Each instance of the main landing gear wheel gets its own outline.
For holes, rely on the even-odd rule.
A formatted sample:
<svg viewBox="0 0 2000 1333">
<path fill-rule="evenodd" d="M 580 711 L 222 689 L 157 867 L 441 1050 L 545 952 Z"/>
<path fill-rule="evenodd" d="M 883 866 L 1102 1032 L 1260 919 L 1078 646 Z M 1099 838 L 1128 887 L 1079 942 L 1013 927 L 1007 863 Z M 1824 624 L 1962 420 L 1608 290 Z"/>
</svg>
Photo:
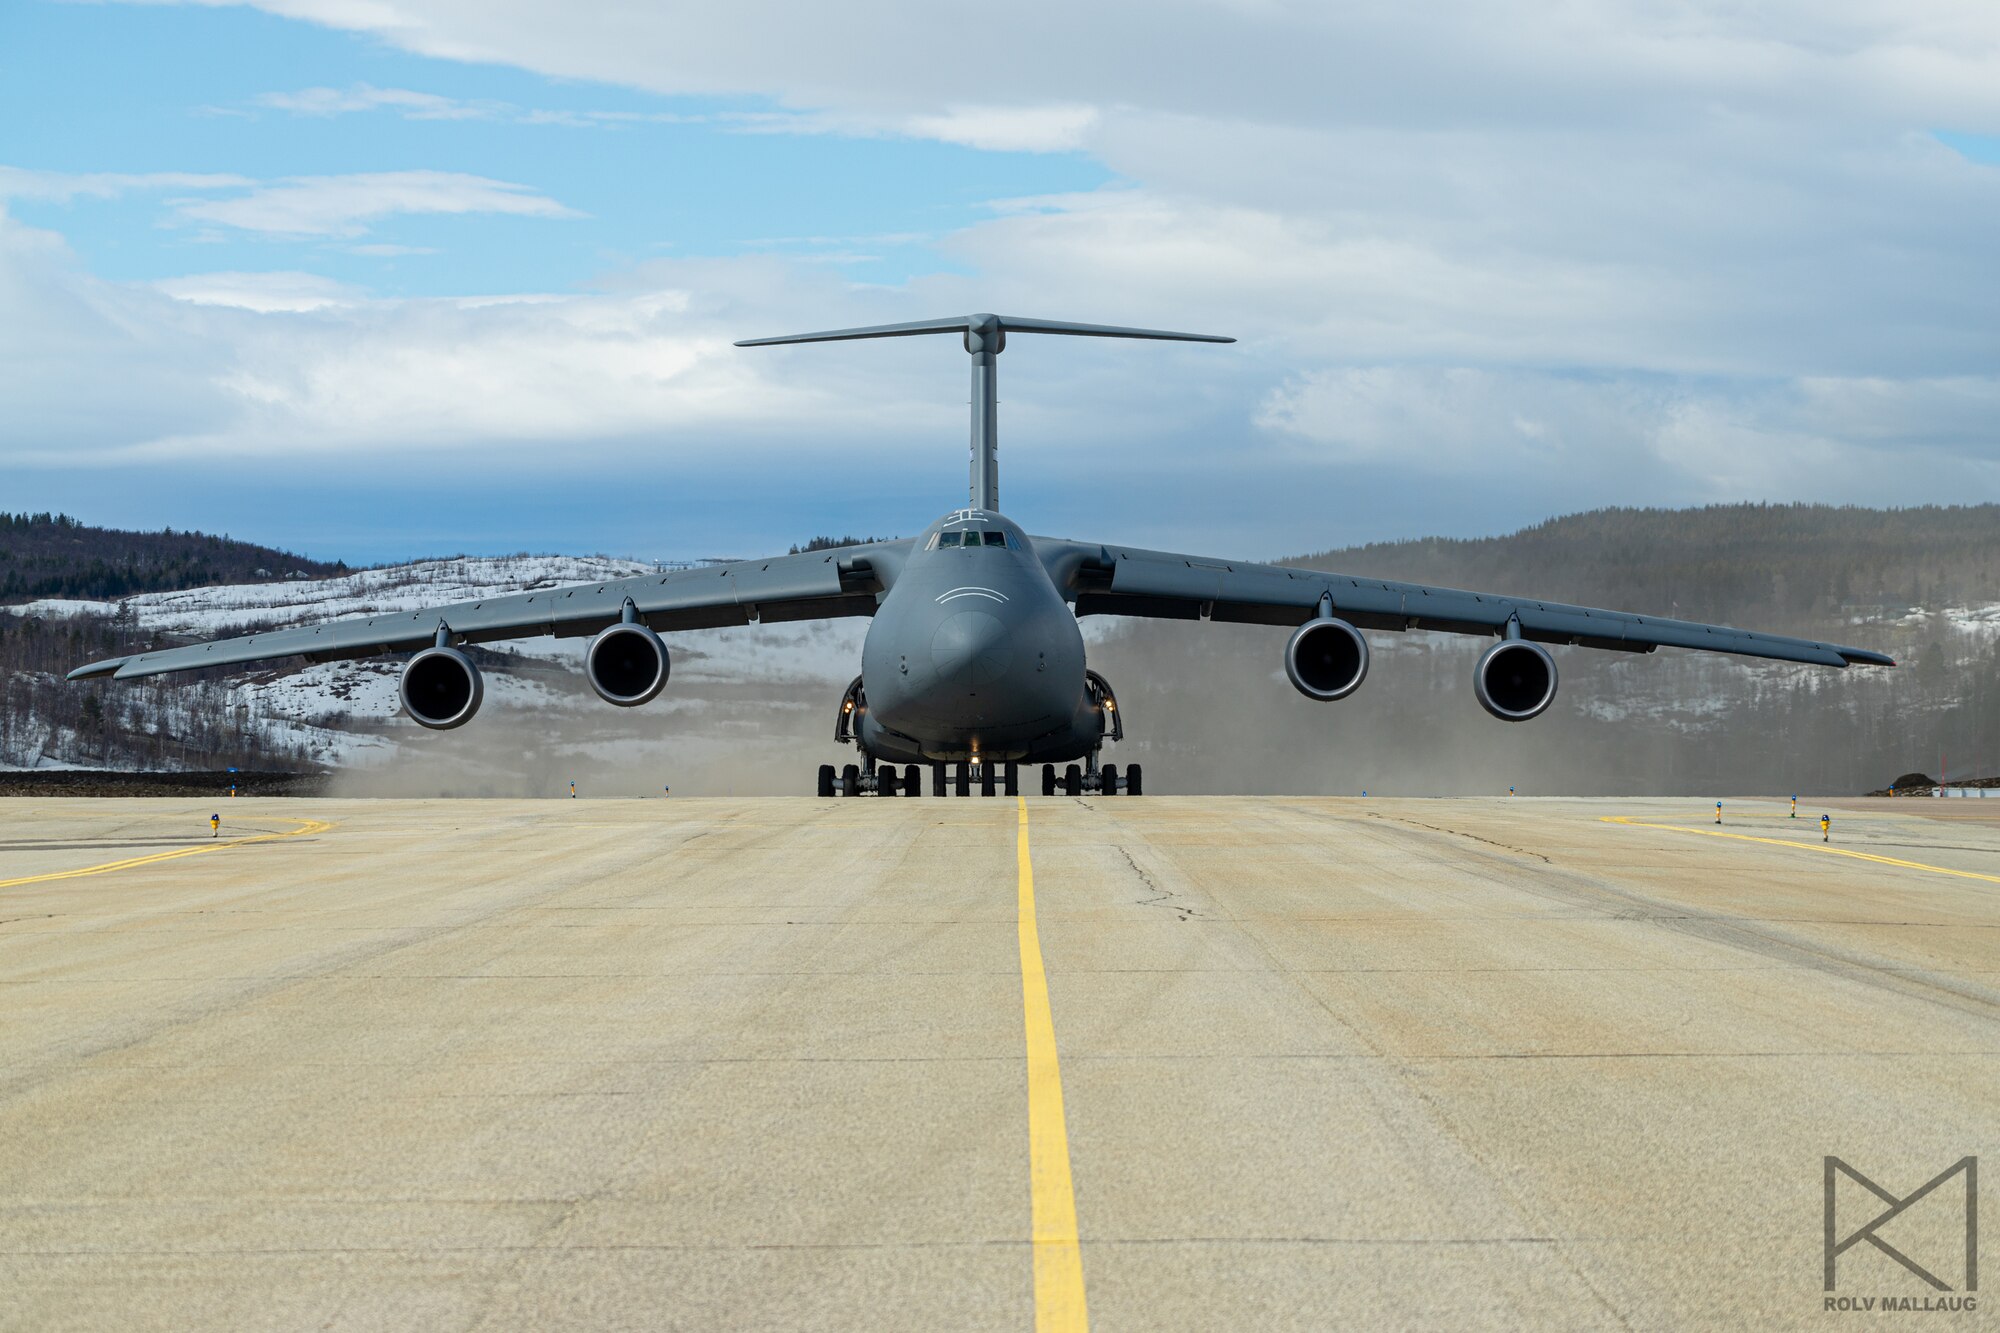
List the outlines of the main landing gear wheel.
<svg viewBox="0 0 2000 1333">
<path fill-rule="evenodd" d="M 1073 797 L 1082 795 L 1082 775 L 1079 766 L 1073 764 L 1066 767 L 1064 778 L 1064 793 Z"/>
<path fill-rule="evenodd" d="M 984 797 L 991 797 L 996 794 L 995 775 L 992 765 L 981 765 L 980 774 L 980 794 Z"/>
<path fill-rule="evenodd" d="M 1042 796 L 1051 797 L 1056 794 L 1056 778 L 1053 765 L 1046 764 L 1042 765 Z"/>
<path fill-rule="evenodd" d="M 1128 766 L 1126 770 L 1126 794 L 1138 796 L 1143 794 L 1142 777 L 1142 766 L 1136 762 Z"/>
<path fill-rule="evenodd" d="M 857 797 L 860 793 L 860 768 L 856 765 L 850 764 L 844 766 L 841 773 L 842 782 L 841 795 L 849 797 Z"/>
<path fill-rule="evenodd" d="M 1011 797 L 1019 796 L 1019 764 L 1010 760 L 1004 767 L 1004 795 Z"/>
<path fill-rule="evenodd" d="M 966 797 L 970 795 L 970 767 L 967 763 L 961 762 L 955 765 L 954 782 L 955 794 L 959 797 Z"/>
<path fill-rule="evenodd" d="M 932 777 L 932 796 L 937 797 L 943 797 L 947 795 L 947 785 L 946 764 L 934 761 L 931 765 Z"/>
<path fill-rule="evenodd" d="M 897 767 L 893 765 L 884 765 L 877 769 L 877 781 L 876 794 L 881 797 L 894 797 L 899 795 L 900 780 Z"/>
<path fill-rule="evenodd" d="M 816 793 L 818 797 L 829 798 L 835 795 L 835 771 L 833 766 L 829 764 L 819 766 L 818 772 Z"/>
<path fill-rule="evenodd" d="M 904 779 L 904 786 L 902 794 L 907 798 L 917 798 L 922 796 L 921 770 L 919 766 L 914 764 L 907 767 Z"/>
<path fill-rule="evenodd" d="M 1117 766 L 1113 764 L 1106 764 L 1101 769 L 1101 794 L 1108 796 L 1119 794 L 1119 772 Z"/>
</svg>

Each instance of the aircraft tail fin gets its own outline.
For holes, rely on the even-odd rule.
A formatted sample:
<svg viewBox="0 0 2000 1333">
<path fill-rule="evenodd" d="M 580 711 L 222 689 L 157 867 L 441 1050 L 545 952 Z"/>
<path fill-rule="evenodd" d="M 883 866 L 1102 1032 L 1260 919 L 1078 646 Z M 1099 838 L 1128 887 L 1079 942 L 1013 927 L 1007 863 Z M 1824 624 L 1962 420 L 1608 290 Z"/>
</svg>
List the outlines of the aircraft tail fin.
<svg viewBox="0 0 2000 1333">
<path fill-rule="evenodd" d="M 980 349 L 970 344 L 998 333 L 994 353 L 1003 349 L 1005 333 L 1035 333 L 1077 336 L 1224 343 L 1234 343 L 1234 337 L 985 314 L 974 315 L 861 327 L 738 341 L 734 345 L 743 347 L 912 336 L 958 332 L 967 334 L 968 350 L 976 355 Z"/>
<path fill-rule="evenodd" d="M 997 510 L 997 400 L 995 356 L 1005 349 L 1008 332 L 1233 344 L 1233 337 L 1118 326 L 1068 322 L 981 313 L 969 315 L 737 341 L 735 346 L 746 347 L 960 333 L 972 361 L 970 505 L 975 509 Z"/>
</svg>

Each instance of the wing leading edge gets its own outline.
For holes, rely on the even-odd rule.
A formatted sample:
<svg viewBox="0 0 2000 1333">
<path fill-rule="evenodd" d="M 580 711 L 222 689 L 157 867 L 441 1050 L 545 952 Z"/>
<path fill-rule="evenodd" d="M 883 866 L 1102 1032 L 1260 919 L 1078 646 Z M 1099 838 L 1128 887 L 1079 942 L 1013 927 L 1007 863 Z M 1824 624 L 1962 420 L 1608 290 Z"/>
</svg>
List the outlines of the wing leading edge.
<svg viewBox="0 0 2000 1333">
<path fill-rule="evenodd" d="M 91 663 L 68 673 L 71 680 L 108 676 L 124 679 L 303 655 L 318 662 L 431 647 L 442 627 L 450 644 L 473 644 L 546 635 L 589 636 L 621 619 L 625 602 L 631 601 L 640 619 L 657 631 L 689 630 L 738 624 L 873 615 L 879 596 L 897 572 L 910 544 L 905 540 L 516 594 L 417 610 L 342 620 L 148 652 Z"/>
<path fill-rule="evenodd" d="M 1253 564 L 1172 553 L 1034 538 L 1035 546 L 1056 579 L 1074 595 L 1077 616 L 1103 614 L 1296 626 L 1311 617 L 1330 598 L 1332 614 L 1365 629 L 1425 630 L 1493 636 L 1517 620 L 1523 637 L 1540 642 L 1645 653 L 1666 646 L 1839 667 L 1853 664 L 1895 666 L 1894 659 L 1880 652 L 1733 628 L 1517 597 L 1433 587 L 1296 568 Z"/>
</svg>

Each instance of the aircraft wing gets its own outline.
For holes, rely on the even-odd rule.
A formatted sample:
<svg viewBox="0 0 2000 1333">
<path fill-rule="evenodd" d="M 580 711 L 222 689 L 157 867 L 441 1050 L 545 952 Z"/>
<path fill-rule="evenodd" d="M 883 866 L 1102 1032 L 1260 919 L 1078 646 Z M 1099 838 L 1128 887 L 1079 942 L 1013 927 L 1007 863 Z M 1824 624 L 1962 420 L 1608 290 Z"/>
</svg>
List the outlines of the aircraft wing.
<svg viewBox="0 0 2000 1333">
<path fill-rule="evenodd" d="M 1332 614 L 1364 629 L 1437 631 L 1492 636 L 1517 619 L 1524 639 L 1642 653 L 1668 646 L 1838 667 L 1856 664 L 1895 666 L 1892 657 L 1869 650 L 1661 617 L 1590 608 L 1524 597 L 1441 588 L 1291 567 L 1263 565 L 1173 553 L 1033 538 L 1038 553 L 1059 584 L 1074 597 L 1077 616 L 1104 614 L 1294 626 L 1314 617 L 1323 599 L 1330 599 Z"/>
<path fill-rule="evenodd" d="M 904 541 L 843 548 L 514 594 L 418 610 L 347 619 L 153 651 L 91 663 L 69 673 L 70 680 L 106 676 L 120 679 L 297 656 L 320 662 L 432 647 L 442 625 L 451 644 L 466 644 L 549 635 L 582 637 L 620 621 L 626 601 L 632 602 L 639 618 L 657 631 L 690 630 L 748 623 L 873 615 L 880 594 L 892 582 L 911 543 Z"/>
</svg>

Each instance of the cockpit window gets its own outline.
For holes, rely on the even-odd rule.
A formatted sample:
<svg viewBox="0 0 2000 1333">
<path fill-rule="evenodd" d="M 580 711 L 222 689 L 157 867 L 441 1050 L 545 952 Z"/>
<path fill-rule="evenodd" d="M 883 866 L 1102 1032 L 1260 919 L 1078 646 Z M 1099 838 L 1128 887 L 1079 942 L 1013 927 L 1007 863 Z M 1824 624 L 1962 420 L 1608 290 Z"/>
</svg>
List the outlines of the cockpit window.
<svg viewBox="0 0 2000 1333">
<path fill-rule="evenodd" d="M 955 547 L 960 545 L 961 533 L 957 531 L 945 531 L 938 535 L 937 544 L 941 547 Z"/>
<path fill-rule="evenodd" d="M 1006 535 L 1002 531 L 987 530 L 984 535 L 984 544 L 988 546 L 1003 547 L 1007 544 Z"/>
</svg>

